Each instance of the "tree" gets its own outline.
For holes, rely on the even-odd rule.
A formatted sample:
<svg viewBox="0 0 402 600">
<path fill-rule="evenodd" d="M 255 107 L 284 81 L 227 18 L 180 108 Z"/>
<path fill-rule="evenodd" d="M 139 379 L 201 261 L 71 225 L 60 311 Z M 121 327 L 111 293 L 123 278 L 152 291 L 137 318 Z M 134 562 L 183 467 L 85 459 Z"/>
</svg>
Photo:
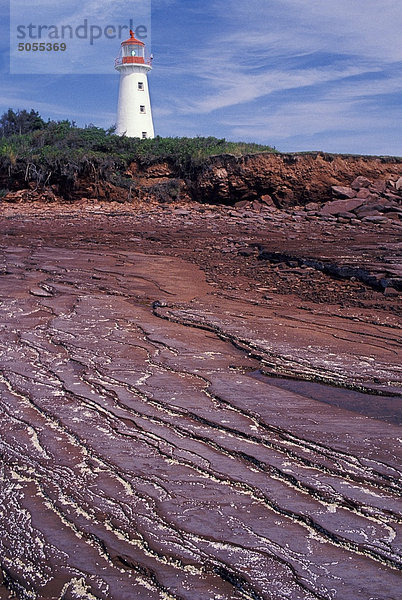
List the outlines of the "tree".
<svg viewBox="0 0 402 600">
<path fill-rule="evenodd" d="M 13 109 L 9 108 L 0 118 L 0 137 L 9 137 L 15 134 L 23 134 L 44 128 L 46 124 L 40 116 L 38 112 L 32 109 L 29 113 L 26 109 L 14 111 Z"/>
</svg>

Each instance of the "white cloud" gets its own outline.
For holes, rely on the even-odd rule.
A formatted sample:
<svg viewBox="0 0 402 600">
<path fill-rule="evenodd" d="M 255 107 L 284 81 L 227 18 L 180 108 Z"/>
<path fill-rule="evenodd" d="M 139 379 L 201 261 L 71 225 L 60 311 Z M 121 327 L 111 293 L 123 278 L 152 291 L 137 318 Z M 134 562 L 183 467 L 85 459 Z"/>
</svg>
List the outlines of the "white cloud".
<svg viewBox="0 0 402 600">
<path fill-rule="evenodd" d="M 283 51 L 285 55 L 295 51 L 301 52 L 327 51 L 345 53 L 377 60 L 397 61 L 402 59 L 402 49 L 400 27 L 402 16 L 402 4 L 400 0 L 307 0 L 250 0 L 246 3 L 230 0 L 223 2 L 219 0 L 217 6 L 221 14 L 224 12 L 229 15 L 231 32 L 226 41 L 234 40 L 245 47 L 248 42 L 259 47 L 271 44 L 274 51 Z"/>
<path fill-rule="evenodd" d="M 231 137 L 245 136 L 269 142 L 271 135 L 281 141 L 296 136 L 309 136 L 335 130 L 348 131 L 389 127 L 400 128 L 400 121 L 395 121 L 395 113 L 388 117 L 381 108 L 381 96 L 402 92 L 402 81 L 396 63 L 402 59 L 402 45 L 400 41 L 400 24 L 402 20 L 402 0 L 340 0 L 336 2 L 325 0 L 252 0 L 247 3 L 217 0 L 214 5 L 217 17 L 223 26 L 212 35 L 206 35 L 202 51 L 197 50 L 171 72 L 191 80 L 195 76 L 200 82 L 192 97 L 178 97 L 172 94 L 171 100 L 180 115 L 205 115 L 218 111 L 214 118 L 224 126 L 229 128 Z M 227 119 L 227 114 L 238 113 L 233 121 Z M 369 116 L 366 111 L 371 102 Z"/>
<path fill-rule="evenodd" d="M 302 102 L 285 105 L 275 109 L 270 113 L 261 114 L 250 118 L 242 125 L 234 121 L 225 121 L 225 125 L 230 125 L 234 135 L 250 135 L 251 130 L 253 137 L 265 137 L 270 136 L 276 139 L 284 140 L 295 135 L 312 136 L 322 132 L 332 130 L 347 131 L 367 126 L 367 116 L 360 111 L 358 103 L 341 103 L 334 101 L 312 102 Z M 385 117 L 389 123 L 389 118 Z"/>
<path fill-rule="evenodd" d="M 193 101 L 190 105 L 184 104 L 182 108 L 183 112 L 203 113 L 255 100 L 269 95 L 275 92 L 284 92 L 306 87 L 339 82 L 344 79 L 359 75 L 363 75 L 367 72 L 362 68 L 351 66 L 341 70 L 336 68 L 330 69 L 318 68 L 302 69 L 295 71 L 270 70 L 258 75 L 234 72 L 228 67 L 222 69 L 224 76 L 219 76 L 215 73 L 206 72 L 202 75 L 206 83 L 206 89 L 216 89 L 215 93 L 205 98 Z"/>
<path fill-rule="evenodd" d="M 222 124 L 229 129 L 231 138 L 258 141 L 271 144 L 284 151 L 294 151 L 312 149 L 323 149 L 327 151 L 381 154 L 401 154 L 402 149 L 398 129 L 398 106 L 379 111 L 373 103 L 370 95 L 367 100 L 365 85 L 362 83 L 354 87 L 345 83 L 345 90 L 324 92 L 320 97 L 300 100 L 291 99 L 271 105 L 267 104 L 259 113 L 247 114 L 245 110 L 239 111 L 235 119 L 223 119 Z M 401 82 L 395 82 L 401 90 Z"/>
</svg>

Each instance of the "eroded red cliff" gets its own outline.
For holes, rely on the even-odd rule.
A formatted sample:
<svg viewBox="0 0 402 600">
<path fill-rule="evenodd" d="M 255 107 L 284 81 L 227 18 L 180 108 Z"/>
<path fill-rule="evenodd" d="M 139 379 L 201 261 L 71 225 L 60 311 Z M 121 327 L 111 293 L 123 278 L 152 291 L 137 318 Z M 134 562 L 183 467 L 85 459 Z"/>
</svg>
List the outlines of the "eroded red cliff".
<svg viewBox="0 0 402 600">
<path fill-rule="evenodd" d="M 78 175 L 67 185 L 63 177 L 53 177 L 45 189 L 38 187 L 25 173 L 10 182 L 3 175 L 2 188 L 8 187 L 13 191 L 5 196 L 6 201 L 31 201 L 36 199 L 74 201 L 84 198 L 101 200 L 128 201 L 145 200 L 163 202 L 185 202 L 190 200 L 208 203 L 232 205 L 240 201 L 261 201 L 283 207 L 331 200 L 334 196 L 332 186 L 348 186 L 360 175 L 373 181 L 395 182 L 402 176 L 402 159 L 395 157 L 380 157 L 324 154 L 319 152 L 302 154 L 282 154 L 262 153 L 243 156 L 225 155 L 214 156 L 198 161 L 191 161 L 183 166 L 170 159 L 153 161 L 137 159 L 131 163 L 127 171 L 111 180 L 99 174 Z"/>
</svg>

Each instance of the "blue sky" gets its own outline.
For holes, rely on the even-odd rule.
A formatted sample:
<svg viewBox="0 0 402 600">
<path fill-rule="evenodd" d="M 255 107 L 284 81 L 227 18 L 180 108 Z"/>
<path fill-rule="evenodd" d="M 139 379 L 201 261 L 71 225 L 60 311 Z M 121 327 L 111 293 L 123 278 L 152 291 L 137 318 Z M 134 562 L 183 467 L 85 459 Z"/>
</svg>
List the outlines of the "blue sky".
<svg viewBox="0 0 402 600">
<path fill-rule="evenodd" d="M 154 60 L 150 83 L 156 133 L 163 136 L 179 136 L 212 135 L 233 140 L 254 141 L 273 145 L 282 151 L 320 150 L 331 152 L 402 155 L 402 0 L 227 0 L 152 0 L 152 50 Z M 79 126 L 91 123 L 106 128 L 114 123 L 118 90 L 118 75 L 112 67 L 119 48 L 119 41 L 97 46 L 104 60 L 110 58 L 110 74 L 10 74 L 10 44 L 17 41 L 10 38 L 8 1 L 0 0 L 3 17 L 0 27 L 0 114 L 9 108 L 36 108 L 44 118 L 75 120 Z M 95 22 L 104 17 L 105 7 L 119 7 L 119 13 L 136 20 L 135 5 L 139 0 L 106 3 L 99 0 L 82 0 L 78 5 L 87 5 Z M 83 53 L 92 51 L 86 43 L 81 46 Z M 35 6 L 34 0 L 29 4 L 31 12 Z"/>
</svg>

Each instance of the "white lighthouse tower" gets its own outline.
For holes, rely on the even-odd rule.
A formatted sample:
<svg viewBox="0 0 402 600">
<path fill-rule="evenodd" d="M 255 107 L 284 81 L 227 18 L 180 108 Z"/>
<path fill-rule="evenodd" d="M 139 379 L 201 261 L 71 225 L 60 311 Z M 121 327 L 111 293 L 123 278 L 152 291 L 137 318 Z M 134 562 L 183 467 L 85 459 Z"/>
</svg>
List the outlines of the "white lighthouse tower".
<svg viewBox="0 0 402 600">
<path fill-rule="evenodd" d="M 134 32 L 130 30 L 130 38 L 122 42 L 120 55 L 115 62 L 115 67 L 120 73 L 120 80 L 116 131 L 117 135 L 125 135 L 129 137 L 138 137 L 142 139 L 154 138 L 154 131 L 147 75 L 151 68 L 151 60 L 145 61 L 145 43 L 135 38 Z"/>
</svg>

